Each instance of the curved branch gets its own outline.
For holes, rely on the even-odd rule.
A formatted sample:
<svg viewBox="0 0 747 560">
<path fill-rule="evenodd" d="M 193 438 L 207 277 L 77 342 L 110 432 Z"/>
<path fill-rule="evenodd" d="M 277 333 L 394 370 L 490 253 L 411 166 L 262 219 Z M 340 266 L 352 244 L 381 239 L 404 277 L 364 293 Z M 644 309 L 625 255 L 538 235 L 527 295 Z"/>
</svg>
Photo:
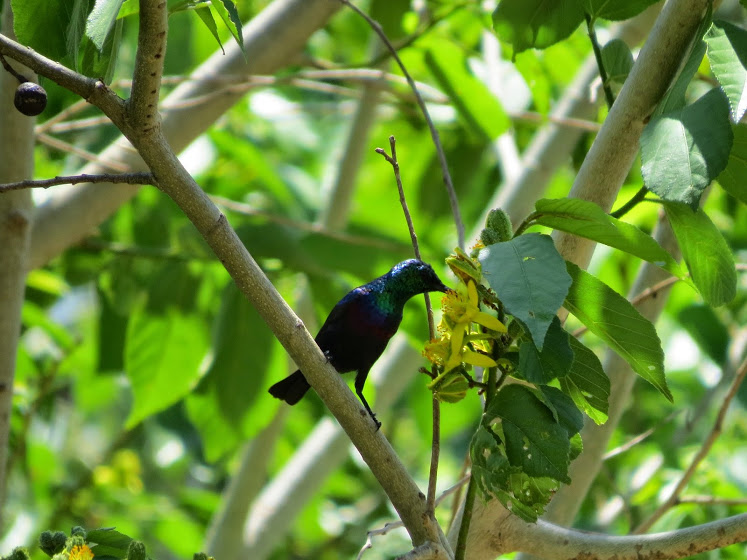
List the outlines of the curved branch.
<svg viewBox="0 0 747 560">
<path fill-rule="evenodd" d="M 510 536 L 506 549 L 517 550 L 533 554 L 546 560 L 565 560 L 569 558 L 582 558 L 586 560 L 639 560 L 643 558 L 655 558 L 659 560 L 677 559 L 747 541 L 747 514 L 741 514 L 698 526 L 649 535 L 629 536 L 615 536 L 591 533 L 562 527 L 539 520 L 536 525 L 526 523 L 511 515 L 496 531 L 503 532 L 510 526 L 507 532 Z"/>
</svg>

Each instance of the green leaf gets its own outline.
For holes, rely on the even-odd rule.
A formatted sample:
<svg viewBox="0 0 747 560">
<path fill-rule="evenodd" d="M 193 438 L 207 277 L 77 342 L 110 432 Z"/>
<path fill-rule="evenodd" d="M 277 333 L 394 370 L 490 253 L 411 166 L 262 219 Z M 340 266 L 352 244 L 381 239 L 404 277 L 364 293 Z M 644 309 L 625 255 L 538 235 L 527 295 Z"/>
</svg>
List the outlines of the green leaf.
<svg viewBox="0 0 747 560">
<path fill-rule="evenodd" d="M 602 339 L 617 353 L 630 364 L 631 368 L 640 376 L 653 385 L 668 399 L 672 402 L 672 396 L 667 386 L 664 371 L 664 355 L 659 338 L 652 323 L 642 316 L 628 301 L 595 277 L 569 262 L 567 266 L 573 282 L 565 302 L 565 307 L 574 315 L 593 333 Z"/>
<path fill-rule="evenodd" d="M 86 542 L 93 545 L 92 550 L 96 558 L 112 557 L 117 559 L 126 557 L 127 551 L 129 544 L 132 540 L 132 538 L 112 528 L 103 528 L 87 531 L 86 538 Z"/>
<path fill-rule="evenodd" d="M 734 141 L 730 152 L 727 166 L 722 173 L 718 176 L 717 180 L 728 193 L 743 203 L 747 204 L 747 125 L 741 124 L 737 125 L 733 125 Z"/>
<path fill-rule="evenodd" d="M 91 77 L 102 78 L 105 83 L 110 83 L 113 77 L 121 40 L 123 21 L 116 21 L 113 31 L 107 36 L 100 50 L 87 36 L 82 39 L 81 47 L 79 53 L 79 71 L 84 74 Z"/>
<path fill-rule="evenodd" d="M 505 438 L 506 456 L 510 465 L 521 468 L 522 472 L 533 477 L 547 477 L 566 483 L 571 483 L 568 474 L 570 442 L 568 432 L 554 419 L 552 411 L 536 397 L 529 388 L 515 384 L 505 386 L 493 397 L 486 413 L 488 419 L 498 418 Z"/>
<path fill-rule="evenodd" d="M 595 241 L 618 249 L 661 267 L 676 276 L 682 278 L 686 275 L 680 264 L 650 236 L 637 227 L 615 218 L 606 213 L 597 205 L 588 201 L 571 198 L 561 199 L 541 199 L 536 203 L 535 208 L 538 215 L 536 223 Z"/>
<path fill-rule="evenodd" d="M 633 66 L 634 61 L 633 56 L 627 44 L 622 39 L 613 39 L 605 44 L 601 51 L 603 64 L 609 81 L 612 81 L 623 84 Z"/>
<path fill-rule="evenodd" d="M 711 306 L 698 304 L 685 307 L 678 312 L 677 319 L 682 326 L 695 341 L 701 350 L 707 354 L 717 365 L 722 365 L 726 362 L 730 335 L 726 327 Z"/>
<path fill-rule="evenodd" d="M 452 43 L 443 42 L 436 48 L 431 48 L 426 52 L 425 61 L 429 69 L 436 79 L 439 85 L 449 97 L 461 118 L 467 123 L 468 127 L 484 138 L 485 141 L 492 141 L 508 129 L 510 122 L 498 99 L 492 94 L 486 86 L 469 71 L 464 53 Z"/>
<path fill-rule="evenodd" d="M 258 395 L 264 395 L 265 387 L 265 377 L 272 353 L 274 337 L 255 308 L 231 281 L 227 285 L 224 291 L 213 337 L 213 359 L 202 383 L 213 384 L 216 388 L 220 409 L 228 422 L 239 425 L 245 413 L 253 404 Z"/>
<path fill-rule="evenodd" d="M 212 2 L 211 6 L 215 11 L 227 27 L 243 52 L 243 34 L 242 25 L 235 4 L 230 0 L 216 0 Z"/>
<path fill-rule="evenodd" d="M 569 371 L 573 361 L 573 352 L 569 344 L 569 335 L 562 327 L 556 315 L 547 332 L 542 350 L 540 352 L 530 340 L 521 344 L 519 352 L 519 374 L 529 382 L 537 384 L 546 384 L 556 378 L 565 376 Z"/>
<path fill-rule="evenodd" d="M 713 89 L 692 104 L 680 110 L 667 113 L 652 119 L 644 129 L 641 139 L 642 172 L 645 185 L 665 200 L 685 203 L 696 208 L 703 192 L 710 183 L 726 166 L 733 138 L 729 122 L 727 101 L 721 90 Z"/>
<path fill-rule="evenodd" d="M 736 295 L 737 277 L 733 254 L 723 236 L 702 209 L 693 210 L 683 204 L 665 203 L 666 214 L 673 229 L 692 279 L 704 299 L 709 305 L 718 306 L 731 302 Z"/>
<path fill-rule="evenodd" d="M 584 19 L 584 13 L 579 3 L 575 1 L 551 2 L 544 0 L 501 0 L 492 15 L 494 31 L 500 39 L 512 43 L 515 55 L 530 48 L 544 49 L 568 37 Z"/>
<path fill-rule="evenodd" d="M 99 51 L 103 51 L 105 42 L 107 38 L 112 31 L 122 4 L 124 0 L 96 0 L 93 10 L 90 13 L 86 22 L 86 34 Z"/>
<path fill-rule="evenodd" d="M 213 36 L 220 47 L 223 53 L 225 53 L 218 31 L 216 23 L 209 5 L 206 5 L 195 10 L 195 12 Z"/>
<path fill-rule="evenodd" d="M 19 42 L 52 59 L 58 61 L 78 48 L 78 40 L 74 42 L 73 49 L 69 51 L 68 37 L 72 15 L 83 12 L 83 18 L 88 13 L 89 5 L 88 0 L 61 0 L 53 2 L 46 0 L 10 0 L 14 16 L 13 21 L 14 31 Z"/>
<path fill-rule="evenodd" d="M 594 18 L 598 18 L 616 21 L 626 20 L 635 16 L 659 0 L 580 0 L 585 11 Z"/>
<path fill-rule="evenodd" d="M 562 259 L 549 236 L 535 233 L 519 236 L 507 242 L 494 244 L 480 251 L 479 257 L 485 277 L 504 305 L 507 311 L 525 324 L 532 336 L 535 346 L 541 351 L 546 333 L 565 297 L 571 282 Z"/>
<path fill-rule="evenodd" d="M 571 398 L 560 390 L 551 386 L 542 386 L 540 389 L 543 403 L 551 409 L 557 422 L 564 427 L 570 437 L 580 432 L 584 425 L 583 416 Z"/>
<path fill-rule="evenodd" d="M 129 320 L 125 356 L 125 368 L 132 387 L 134 398 L 133 406 L 126 423 L 127 428 L 131 428 L 147 417 L 168 407 L 179 401 L 193 389 L 200 377 L 199 367 L 207 350 L 202 320 L 194 314 L 183 314 L 171 307 L 164 314 L 154 315 L 141 310 L 135 313 Z"/>
<path fill-rule="evenodd" d="M 572 336 L 570 340 L 570 345 L 574 353 L 574 360 L 569 374 L 559 380 L 561 389 L 572 398 L 577 407 L 598 424 L 606 422 L 608 415 L 608 400 L 610 393 L 610 381 L 603 369 L 601 362 L 593 351 L 588 348 L 576 338 Z"/>
<path fill-rule="evenodd" d="M 713 73 L 727 96 L 734 122 L 740 122 L 747 109 L 747 49 L 747 31 L 728 22 L 716 21 L 712 25 L 704 37 L 708 47 L 708 56 Z"/>
</svg>

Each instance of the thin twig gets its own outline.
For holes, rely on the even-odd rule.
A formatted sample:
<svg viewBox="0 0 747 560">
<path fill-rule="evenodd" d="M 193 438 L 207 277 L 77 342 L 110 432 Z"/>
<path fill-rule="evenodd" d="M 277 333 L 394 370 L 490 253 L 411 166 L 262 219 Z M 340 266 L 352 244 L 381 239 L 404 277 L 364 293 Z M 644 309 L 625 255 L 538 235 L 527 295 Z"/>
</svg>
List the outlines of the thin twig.
<svg viewBox="0 0 747 560">
<path fill-rule="evenodd" d="M 654 426 L 634 437 L 628 441 L 602 455 L 602 460 L 605 461 L 623 453 L 627 451 L 651 436 L 657 429 L 673 420 L 678 415 L 683 411 L 681 410 L 677 410 L 668 415 L 665 419 L 659 422 Z"/>
<path fill-rule="evenodd" d="M 694 495 L 690 496 L 684 496 L 678 499 L 678 504 L 690 504 L 711 505 L 715 506 L 719 505 L 734 506 L 743 506 L 747 505 L 747 498 L 724 498 L 712 496 Z"/>
<path fill-rule="evenodd" d="M 645 532 L 672 507 L 677 504 L 680 495 L 694 475 L 699 465 L 708 454 L 721 433 L 723 428 L 723 422 L 731 402 L 736 395 L 741 384 L 747 374 L 747 359 L 740 364 L 734 380 L 722 403 L 713 426 L 705 441 L 698 451 L 680 480 L 669 496 L 656 510 L 651 516 L 635 528 L 632 534 L 641 534 Z"/>
<path fill-rule="evenodd" d="M 438 465 L 440 454 L 440 403 L 434 394 L 432 401 L 432 418 L 433 422 L 431 458 L 426 506 L 426 511 L 433 515 L 435 511 L 435 496 Z M 409 230 L 415 256 L 418 260 L 422 260 L 416 233 L 409 209 L 407 204 L 396 153 L 396 141 L 393 135 L 389 137 L 391 156 L 387 154 L 385 150 L 377 147 L 375 151 L 381 155 L 392 165 L 398 189 L 401 204 Z M 429 294 L 425 291 L 424 296 L 426 306 L 430 340 L 435 338 L 435 327 Z"/>
<path fill-rule="evenodd" d="M 404 526 L 401 520 L 387 523 L 382 527 L 378 529 L 372 529 L 367 532 L 367 538 L 365 543 L 357 555 L 356 560 L 361 560 L 365 551 L 373 547 L 372 537 L 381 536 L 385 535 L 390 531 Z M 470 480 L 470 475 L 468 475 L 463 477 L 456 483 L 442 492 L 436 500 L 436 506 L 440 505 L 445 499 L 459 490 Z"/>
<path fill-rule="evenodd" d="M 70 176 L 57 176 L 53 178 L 40 180 L 26 180 L 12 183 L 0 184 L 0 193 L 10 191 L 37 188 L 48 188 L 54 186 L 66 184 L 95 183 L 118 183 L 144 185 L 148 184 L 152 185 L 155 184 L 155 179 L 151 173 L 147 172 L 136 172 L 134 173 L 112 174 L 103 174 L 89 175 L 85 174 Z"/>
<path fill-rule="evenodd" d="M 429 114 L 425 104 L 414 81 L 405 67 L 393 46 L 385 34 L 381 25 L 348 0 L 340 0 L 341 3 L 349 7 L 366 21 L 386 46 L 399 66 L 412 90 L 429 128 L 440 162 L 444 183 L 446 187 L 457 232 L 459 248 L 465 249 L 465 230 L 460 211 L 456 194 L 448 168 L 445 154 L 441 144 L 438 132 Z"/>
<path fill-rule="evenodd" d="M 47 134 L 43 133 L 36 136 L 39 142 L 64 152 L 73 154 L 84 160 L 95 163 L 113 170 L 113 171 L 126 172 L 130 171 L 130 166 L 124 163 L 111 160 L 105 160 L 100 155 L 90 152 Z M 127 149 L 129 146 L 123 146 L 123 149 Z"/>
</svg>

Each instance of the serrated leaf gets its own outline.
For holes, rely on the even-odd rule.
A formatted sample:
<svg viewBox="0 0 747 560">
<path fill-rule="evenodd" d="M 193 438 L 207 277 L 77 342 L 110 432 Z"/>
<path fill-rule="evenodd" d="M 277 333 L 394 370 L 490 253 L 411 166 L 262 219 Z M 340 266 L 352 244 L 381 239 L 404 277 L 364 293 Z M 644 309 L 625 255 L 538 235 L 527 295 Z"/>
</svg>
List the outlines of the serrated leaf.
<svg viewBox="0 0 747 560">
<path fill-rule="evenodd" d="M 633 66 L 634 61 L 633 56 L 627 44 L 622 39 L 613 39 L 605 44 L 601 51 L 603 64 L 609 81 L 612 81 L 623 84 Z"/>
<path fill-rule="evenodd" d="M 747 48 L 747 31 L 728 22 L 716 21 L 712 25 L 704 37 L 708 47 L 708 56 L 713 73 L 728 98 L 733 120 L 738 123 L 747 110 L 747 70 L 746 66 Z"/>
<path fill-rule="evenodd" d="M 132 387 L 134 398 L 133 406 L 126 423 L 127 428 L 131 428 L 147 417 L 168 407 L 177 402 L 190 392 L 200 378 L 200 366 L 207 349 L 202 320 L 194 314 L 183 314 L 171 308 L 161 315 L 149 314 L 142 310 L 135 313 L 129 320 L 125 356 L 125 368 Z"/>
<path fill-rule="evenodd" d="M 595 353 L 574 337 L 570 337 L 570 344 L 574 354 L 574 360 L 569 374 L 559 380 L 561 389 L 572 398 L 577 407 L 598 424 L 603 424 L 608 419 L 608 400 L 610 393 L 610 381 L 604 371 L 601 363 Z"/>
<path fill-rule="evenodd" d="M 243 52 L 243 31 L 240 19 L 235 4 L 230 0 L 214 0 L 211 5 L 226 27 L 227 27 L 241 49 Z"/>
<path fill-rule="evenodd" d="M 548 2 L 544 0 L 501 0 L 492 15 L 493 25 L 496 35 L 503 41 L 508 41 L 513 45 L 515 54 L 531 48 L 544 49 L 568 37 L 584 19 L 584 13 L 579 2 Z"/>
<path fill-rule="evenodd" d="M 702 209 L 693 210 L 682 204 L 667 202 L 665 206 L 667 216 L 677 239 L 685 262 L 695 285 L 706 302 L 714 307 L 731 302 L 736 295 L 737 277 L 733 254 L 723 236 Z"/>
<path fill-rule="evenodd" d="M 206 5 L 195 10 L 195 12 L 210 32 L 218 44 L 224 54 L 226 53 L 223 47 L 212 11 L 209 6 Z"/>
<path fill-rule="evenodd" d="M 733 138 L 728 116 L 728 103 L 723 93 L 718 89 L 713 89 L 692 104 L 680 110 L 667 113 L 652 119 L 646 126 L 641 137 L 642 172 L 645 185 L 665 200 L 684 203 L 696 208 L 704 190 L 726 167 Z"/>
<path fill-rule="evenodd" d="M 635 16 L 659 0 L 582 0 L 582 4 L 586 12 L 594 18 L 598 18 L 616 21 L 626 20 Z"/>
<path fill-rule="evenodd" d="M 510 122 L 499 101 L 482 82 L 468 70 L 466 58 L 461 49 L 450 43 L 443 42 L 436 48 L 429 49 L 425 56 L 425 62 L 441 88 L 449 97 L 459 115 L 471 129 L 487 141 L 492 141 L 508 129 Z"/>
<path fill-rule="evenodd" d="M 565 307 L 585 325 L 590 331 L 602 339 L 617 353 L 630 364 L 631 368 L 641 377 L 656 387 L 668 400 L 672 401 L 672 396 L 667 386 L 664 372 L 663 353 L 660 340 L 652 323 L 642 316 L 628 301 L 595 277 L 569 262 L 567 266 L 573 282 L 565 302 Z"/>
<path fill-rule="evenodd" d="M 537 398 L 529 388 L 516 384 L 503 387 L 493 398 L 486 413 L 487 417 L 500 419 L 505 441 L 506 457 L 512 466 L 521 468 L 522 472 L 532 477 L 547 477 L 566 483 L 571 482 L 568 473 L 570 444 L 568 432 L 555 420 L 550 409 Z"/>
<path fill-rule="evenodd" d="M 661 267 L 676 276 L 681 278 L 687 275 L 680 264 L 650 236 L 637 227 L 615 218 L 606 213 L 597 205 L 588 201 L 571 198 L 562 199 L 540 199 L 535 206 L 536 212 L 540 214 L 537 218 L 536 223 L 596 241 L 618 249 Z"/>
<path fill-rule="evenodd" d="M 540 352 L 530 340 L 521 344 L 519 352 L 519 374 L 528 381 L 535 384 L 546 384 L 556 378 L 565 376 L 568 372 L 573 361 L 573 352 L 569 344 L 569 335 L 562 327 L 556 315 L 547 332 L 542 350 Z"/>
<path fill-rule="evenodd" d="M 564 261 L 557 251 L 550 236 L 532 233 L 519 236 L 507 242 L 494 244 L 480 251 L 479 259 L 482 265 L 483 274 L 510 314 L 518 318 L 528 329 L 537 348 L 542 349 L 546 333 L 563 301 L 571 283 L 571 279 L 566 272 Z"/>
<path fill-rule="evenodd" d="M 718 176 L 717 180 L 728 193 L 743 203 L 747 204 L 747 125 L 741 124 L 732 126 L 734 137 L 732 148 L 730 152 L 727 166 L 722 173 Z"/>
</svg>

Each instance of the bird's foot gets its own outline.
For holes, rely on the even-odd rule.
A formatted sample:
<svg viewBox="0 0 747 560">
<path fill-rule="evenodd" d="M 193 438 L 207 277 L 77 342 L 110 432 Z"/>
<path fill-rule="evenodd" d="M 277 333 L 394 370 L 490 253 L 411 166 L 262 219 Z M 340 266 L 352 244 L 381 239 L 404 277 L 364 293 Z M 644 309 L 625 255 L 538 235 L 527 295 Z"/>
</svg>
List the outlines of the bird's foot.
<svg viewBox="0 0 747 560">
<path fill-rule="evenodd" d="M 381 428 L 382 424 L 382 423 L 378 421 L 375 414 L 369 409 L 368 410 L 369 416 L 370 416 L 376 426 L 376 431 L 377 431 Z"/>
</svg>

